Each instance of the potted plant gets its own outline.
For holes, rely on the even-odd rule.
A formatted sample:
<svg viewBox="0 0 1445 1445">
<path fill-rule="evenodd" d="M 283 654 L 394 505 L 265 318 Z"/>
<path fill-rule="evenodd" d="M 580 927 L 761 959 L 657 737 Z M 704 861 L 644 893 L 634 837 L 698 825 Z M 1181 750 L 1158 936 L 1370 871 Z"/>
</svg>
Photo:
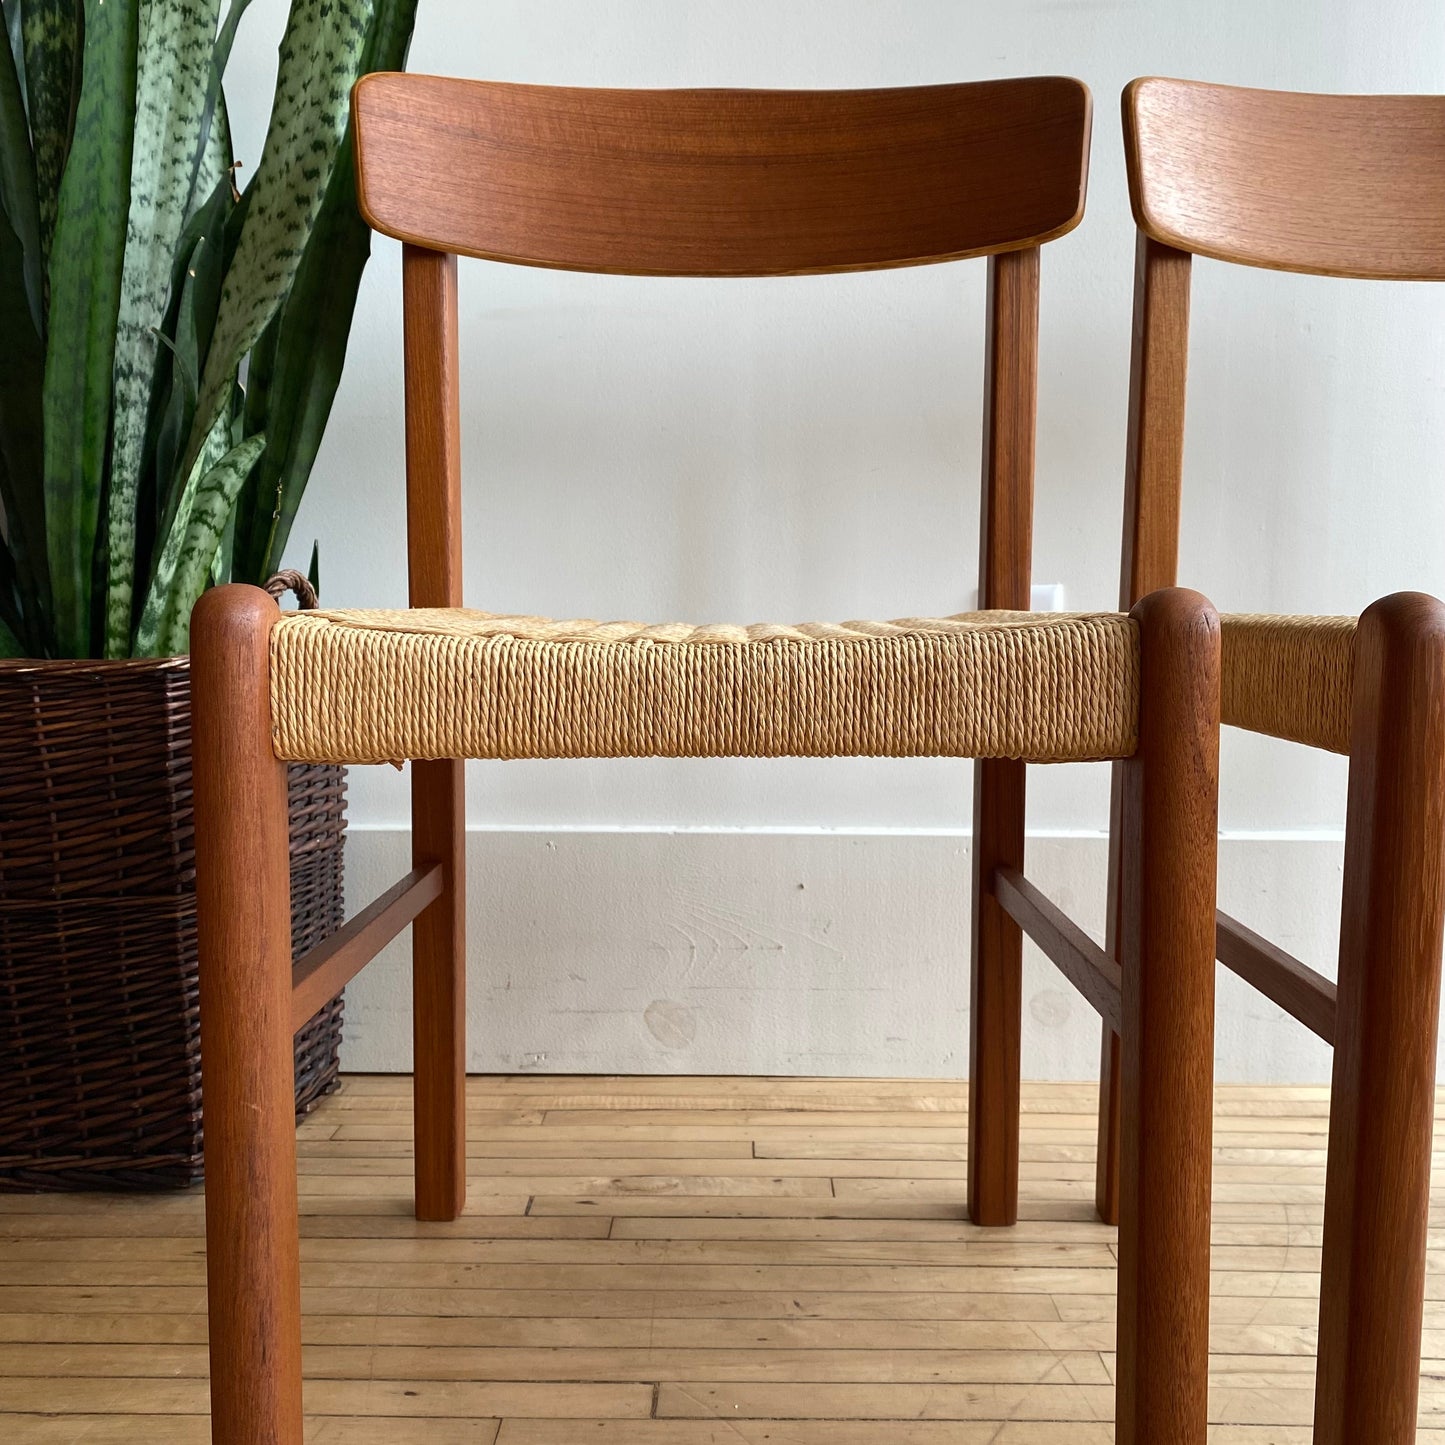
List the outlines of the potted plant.
<svg viewBox="0 0 1445 1445">
<path fill-rule="evenodd" d="M 355 207 L 348 92 L 362 72 L 403 67 L 417 0 L 292 0 L 281 46 L 275 98 L 263 151 L 248 184 L 238 188 L 222 78 L 246 0 L 177 0 L 0 0 L 0 577 L 0 1188 L 182 1186 L 200 1176 L 201 1150 L 186 643 L 191 606 L 209 584 L 230 579 L 262 582 L 276 572 L 338 385 L 369 234 Z M 342 776 L 336 768 L 293 768 L 291 777 L 294 944 L 302 950 L 341 922 Z M 340 1000 L 298 1034 L 298 1112 L 335 1078 Z"/>
</svg>

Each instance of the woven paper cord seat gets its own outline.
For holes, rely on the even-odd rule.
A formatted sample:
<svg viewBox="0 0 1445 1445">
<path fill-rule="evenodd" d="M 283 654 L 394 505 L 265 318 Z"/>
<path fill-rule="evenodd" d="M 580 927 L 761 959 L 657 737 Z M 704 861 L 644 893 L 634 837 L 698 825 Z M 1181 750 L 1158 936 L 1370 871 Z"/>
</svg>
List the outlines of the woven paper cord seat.
<svg viewBox="0 0 1445 1445">
<path fill-rule="evenodd" d="M 995 756 L 1057 761 L 1128 756 L 1134 749 L 1138 650 L 1131 625 L 1122 615 L 981 613 L 883 623 L 716 625 L 602 623 L 507 616 L 460 610 L 314 612 L 283 617 L 273 636 L 273 708 L 277 755 L 299 761 L 379 762 L 409 757 L 535 758 L 633 756 Z M 1228 724 L 1346 754 L 1349 748 L 1354 618 L 1224 616 L 1223 716 Z"/>
<path fill-rule="evenodd" d="M 1222 617 L 1222 720 L 1227 724 L 1346 755 L 1350 749 L 1355 617 L 1230 615 Z"/>
<path fill-rule="evenodd" d="M 514 758 L 657 756 L 945 756 L 1022 758 L 1039 762 L 1127 757 L 1136 749 L 1138 646 L 1135 625 L 1124 615 L 981 613 L 943 619 L 751 626 L 559 621 L 458 610 L 287 613 L 272 633 L 272 711 L 278 757 L 360 763 L 433 757 Z"/>
</svg>

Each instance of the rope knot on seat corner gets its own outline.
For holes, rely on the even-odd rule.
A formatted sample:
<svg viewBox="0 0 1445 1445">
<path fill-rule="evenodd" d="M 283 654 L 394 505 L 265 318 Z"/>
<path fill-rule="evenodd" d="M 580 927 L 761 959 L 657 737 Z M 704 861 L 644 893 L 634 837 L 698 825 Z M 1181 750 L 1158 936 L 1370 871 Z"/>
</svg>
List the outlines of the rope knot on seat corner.
<svg viewBox="0 0 1445 1445">
<path fill-rule="evenodd" d="M 1120 614 L 977 613 L 936 619 L 754 625 L 608 622 L 523 617 L 456 609 L 321 611 L 283 615 L 272 632 L 272 711 L 276 753 L 282 758 L 366 763 L 408 758 L 465 757 L 493 759 L 667 756 L 950 756 L 1072 761 L 1130 756 L 1136 747 L 1138 641 L 1134 622 Z"/>
</svg>

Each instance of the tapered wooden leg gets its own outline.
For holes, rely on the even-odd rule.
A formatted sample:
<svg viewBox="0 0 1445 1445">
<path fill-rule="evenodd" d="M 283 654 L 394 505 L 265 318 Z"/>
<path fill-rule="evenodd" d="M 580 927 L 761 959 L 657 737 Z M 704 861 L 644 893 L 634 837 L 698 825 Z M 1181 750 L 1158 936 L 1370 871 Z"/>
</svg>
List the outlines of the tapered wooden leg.
<svg viewBox="0 0 1445 1445">
<path fill-rule="evenodd" d="M 973 1223 L 993 1226 L 1012 1225 L 1017 1221 L 1019 1156 L 1022 932 L 993 895 L 993 876 L 999 866 L 1023 868 L 1025 836 L 1025 765 L 1014 761 L 980 760 L 975 766 L 972 854 L 972 947 L 968 1161 L 968 1210 Z"/>
<path fill-rule="evenodd" d="M 1442 930 L 1445 919 L 1445 607 L 1430 597 L 1403 593 L 1376 603 L 1361 617 L 1355 645 L 1354 703 L 1323 1252 L 1314 1445 L 1407 1445 L 1415 1439 L 1426 1250 Z"/>
<path fill-rule="evenodd" d="M 1133 610 L 1141 635 L 1140 748 L 1124 769 L 1121 887 L 1122 999 L 1122 1112 L 1116 1445 L 1205 1445 L 1207 1423 L 1209 1263 L 1220 632 L 1217 616 L 1199 594 L 1175 589 L 1149 595 Z"/>
<path fill-rule="evenodd" d="M 1106 1024 L 1103 1028 L 1100 1068 L 1100 1086 L 1096 1156 L 1095 1206 L 1102 1223 L 1118 1226 L 1119 1216 L 1122 1110 L 1122 1052 L 1120 1039 Z"/>
<path fill-rule="evenodd" d="M 194 611 L 191 631 L 199 966 L 206 1176 L 205 1188 L 212 1438 L 219 1445 L 302 1445 L 299 1252 L 296 1168 L 287 794 L 285 765 L 272 754 L 268 653 L 270 629 L 278 614 L 276 603 L 256 587 L 228 586 L 206 593 Z"/>
<path fill-rule="evenodd" d="M 465 1089 L 466 1052 L 465 1033 L 465 817 L 463 763 L 457 759 L 412 763 L 413 866 L 441 862 L 444 872 L 443 893 L 418 916 L 413 925 L 413 1028 L 414 1054 L 415 1213 L 422 1220 L 453 1220 L 463 1211 L 466 1193 Z"/>
<path fill-rule="evenodd" d="M 1096 1158 L 1095 1204 L 1100 1220 L 1109 1225 L 1119 1224 L 1122 1104 L 1122 1055 L 1120 1038 L 1105 1024 L 1102 1031 Z M 1123 831 L 1125 762 L 1117 762 L 1112 765 L 1107 887 L 1106 950 L 1116 959 L 1121 958 L 1121 870 Z"/>
</svg>

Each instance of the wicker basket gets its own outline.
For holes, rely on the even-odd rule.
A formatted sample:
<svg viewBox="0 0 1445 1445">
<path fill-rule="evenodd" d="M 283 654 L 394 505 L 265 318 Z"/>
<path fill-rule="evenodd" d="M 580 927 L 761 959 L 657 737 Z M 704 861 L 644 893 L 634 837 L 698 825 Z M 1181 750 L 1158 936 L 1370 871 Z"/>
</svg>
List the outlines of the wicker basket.
<svg viewBox="0 0 1445 1445">
<path fill-rule="evenodd" d="M 188 659 L 154 661 L 0 662 L 0 1190 L 183 1188 L 203 1177 Z M 293 948 L 298 956 L 343 922 L 344 772 L 340 767 L 292 765 L 289 776 Z M 296 1035 L 296 1101 L 298 1118 L 335 1086 L 343 1011 L 339 995 Z"/>
</svg>

